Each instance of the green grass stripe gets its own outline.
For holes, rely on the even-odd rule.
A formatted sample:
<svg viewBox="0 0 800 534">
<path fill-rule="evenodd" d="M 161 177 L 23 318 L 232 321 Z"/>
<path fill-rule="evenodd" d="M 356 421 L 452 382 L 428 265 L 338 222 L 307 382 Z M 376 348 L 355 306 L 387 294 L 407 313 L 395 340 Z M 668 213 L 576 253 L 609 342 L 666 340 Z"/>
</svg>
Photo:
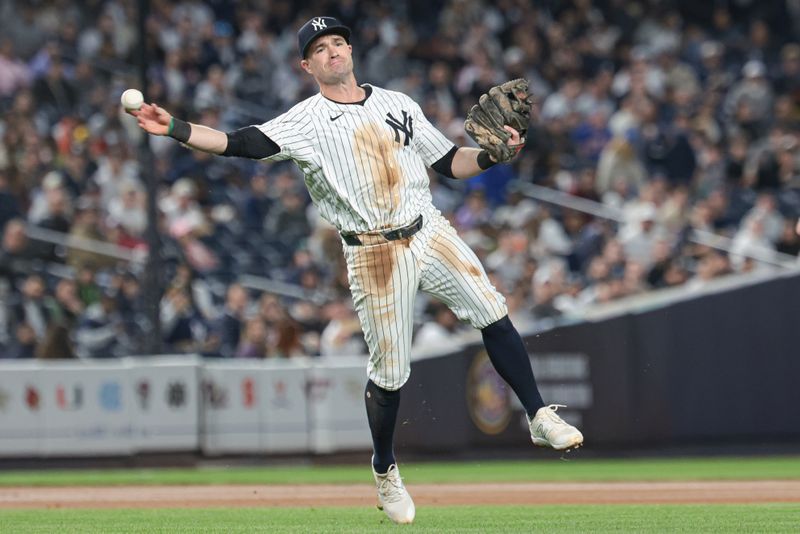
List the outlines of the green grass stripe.
<svg viewBox="0 0 800 534">
<path fill-rule="evenodd" d="M 756 457 L 736 458 L 732 457 L 702 458 L 585 460 L 573 453 L 570 461 L 561 461 L 557 455 L 545 460 L 525 461 L 490 461 L 451 463 L 401 463 L 401 470 L 405 479 L 411 483 L 510 482 L 561 481 L 634 481 L 800 479 L 800 457 Z M 0 486 L 30 485 L 36 486 L 91 485 L 266 484 L 371 483 L 370 467 L 366 464 L 342 466 L 240 466 L 179 469 L 144 469 L 9 471 L 0 472 Z"/>
<path fill-rule="evenodd" d="M 761 504 L 755 505 L 652 505 L 513 506 L 426 507 L 419 510 L 414 525 L 395 527 L 377 510 L 366 508 L 289 509 L 284 508 L 115 510 L 3 510 L 0 514 L 0 532 L 39 533 L 68 532 L 73 533 L 245 533 L 260 532 L 276 534 L 397 532 L 422 533 L 463 533 L 498 534 L 544 532 L 692 532 L 714 533 L 719 532 L 796 532 L 800 519 L 800 506 L 787 504 Z"/>
</svg>

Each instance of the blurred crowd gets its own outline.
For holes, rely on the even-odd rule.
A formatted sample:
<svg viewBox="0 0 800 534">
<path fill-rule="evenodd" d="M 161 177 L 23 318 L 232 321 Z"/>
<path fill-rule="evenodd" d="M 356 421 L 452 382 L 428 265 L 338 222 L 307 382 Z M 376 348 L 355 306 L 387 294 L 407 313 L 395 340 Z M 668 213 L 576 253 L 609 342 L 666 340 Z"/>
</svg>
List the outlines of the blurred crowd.
<svg viewBox="0 0 800 534">
<path fill-rule="evenodd" d="M 529 80 L 537 104 L 526 147 L 512 165 L 496 166 L 472 180 L 456 181 L 430 173 L 433 200 L 482 259 L 497 288 L 507 296 L 512 319 L 536 321 L 578 317 L 593 305 L 667 287 L 698 287 L 719 276 L 796 264 L 800 243 L 792 228 L 800 212 L 800 6 L 792 0 L 747 0 L 707 2 L 639 0 L 442 0 L 306 2 L 303 8 L 288 0 L 153 0 L 146 22 L 147 96 L 177 116 L 224 130 L 267 121 L 318 90 L 298 65 L 296 29 L 312 15 L 335 15 L 351 28 L 357 79 L 406 93 L 420 103 L 429 119 L 459 146 L 472 144 L 462 130 L 465 113 L 490 86 L 519 76 Z M 146 176 L 136 152 L 141 138 L 134 120 L 120 111 L 119 96 L 125 88 L 139 86 L 136 63 L 141 59 L 135 0 L 0 0 L 0 358 L 100 358 L 142 353 L 154 329 L 148 321 L 145 285 L 156 279 L 165 288 L 159 304 L 164 352 L 252 358 L 364 353 L 365 347 L 351 304 L 339 236 L 314 210 L 295 166 L 216 157 L 188 150 L 169 138 L 151 138 L 152 169 L 159 187 L 157 204 L 163 268 L 149 278 L 141 259 L 147 248 Z M 419 299 L 416 344 L 446 343 L 465 327 L 438 301 Z M 526 192 L 535 183 L 595 203 L 614 216 L 608 219 L 533 199 Z M 695 231 L 723 236 L 726 251 L 698 244 Z"/>
</svg>

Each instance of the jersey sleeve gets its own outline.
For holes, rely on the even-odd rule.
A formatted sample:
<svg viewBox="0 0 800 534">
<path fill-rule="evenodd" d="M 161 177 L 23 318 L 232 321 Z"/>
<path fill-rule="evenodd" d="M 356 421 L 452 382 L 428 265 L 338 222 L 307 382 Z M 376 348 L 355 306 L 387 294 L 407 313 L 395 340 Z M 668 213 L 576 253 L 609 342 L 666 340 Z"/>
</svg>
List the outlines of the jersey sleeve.
<svg viewBox="0 0 800 534">
<path fill-rule="evenodd" d="M 415 148 L 427 167 L 429 167 L 447 155 L 456 145 L 446 137 L 428 121 L 418 104 L 412 101 L 412 108 L 414 120 L 414 134 L 413 141 Z"/>
<path fill-rule="evenodd" d="M 308 144 L 306 137 L 303 133 L 305 129 L 296 119 L 297 114 L 285 113 L 262 124 L 256 126 L 266 137 L 274 142 L 279 148 L 278 152 L 262 159 L 264 161 L 279 161 L 291 159 L 295 159 L 297 154 L 300 149 Z"/>
</svg>

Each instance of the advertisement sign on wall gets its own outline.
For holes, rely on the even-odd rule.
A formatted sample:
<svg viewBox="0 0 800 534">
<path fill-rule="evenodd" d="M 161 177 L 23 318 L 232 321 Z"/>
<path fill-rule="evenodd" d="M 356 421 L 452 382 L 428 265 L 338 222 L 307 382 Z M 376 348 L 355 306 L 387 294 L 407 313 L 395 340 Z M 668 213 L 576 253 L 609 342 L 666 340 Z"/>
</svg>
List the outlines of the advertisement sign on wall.
<svg viewBox="0 0 800 534">
<path fill-rule="evenodd" d="M 289 452 L 303 452 L 308 450 L 309 423 L 306 396 L 306 377 L 309 367 L 307 363 L 290 360 L 266 361 L 266 366 L 260 381 L 261 389 L 259 398 L 260 406 L 260 421 L 261 449 L 266 453 Z"/>
<path fill-rule="evenodd" d="M 261 451 L 259 402 L 260 402 L 262 366 L 254 363 L 214 362 L 204 366 L 201 372 L 201 380 L 200 384 L 204 416 L 201 431 L 201 444 L 203 451 L 209 454 L 236 453 L 253 453 Z"/>
<path fill-rule="evenodd" d="M 44 429 L 44 419 L 42 401 L 42 390 L 37 366 L 28 364 L 11 364 L 3 367 L 3 372 L 0 372 L 0 456 L 38 456 L 41 452 Z"/>
<path fill-rule="evenodd" d="M 135 451 L 161 451 L 194 450 L 199 447 L 199 423 L 200 413 L 199 390 L 199 378 L 201 359 L 188 356 L 155 357 L 144 360 L 131 360 L 129 375 L 133 394 L 132 413 L 132 437 Z"/>
<path fill-rule="evenodd" d="M 133 396 L 126 365 L 119 361 L 85 364 L 78 362 L 46 366 L 39 371 L 36 385 L 39 389 L 41 408 L 44 418 L 42 453 L 46 455 L 74 455 L 129 454 L 133 451 L 132 432 Z"/>
<path fill-rule="evenodd" d="M 365 365 L 363 357 L 353 358 L 338 357 L 317 361 L 309 371 L 307 389 L 310 424 L 310 447 L 312 451 L 322 453 L 342 450 L 367 449 L 371 448 L 371 440 L 363 398 L 366 381 Z"/>
</svg>

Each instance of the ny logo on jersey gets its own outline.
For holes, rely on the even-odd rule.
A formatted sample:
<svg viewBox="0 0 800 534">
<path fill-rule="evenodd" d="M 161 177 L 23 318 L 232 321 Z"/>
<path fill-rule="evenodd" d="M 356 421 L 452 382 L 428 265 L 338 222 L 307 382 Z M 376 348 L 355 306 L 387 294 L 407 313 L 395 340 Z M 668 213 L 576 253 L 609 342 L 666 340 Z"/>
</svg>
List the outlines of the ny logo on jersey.
<svg viewBox="0 0 800 534">
<path fill-rule="evenodd" d="M 315 31 L 319 31 L 319 30 L 327 28 L 327 26 L 325 21 L 322 17 L 318 17 L 313 19 L 312 20 L 312 26 L 314 30 Z"/>
<path fill-rule="evenodd" d="M 391 113 L 387 113 L 387 118 L 385 122 L 394 130 L 395 136 L 395 142 L 400 143 L 400 132 L 404 132 L 404 146 L 409 146 L 409 141 L 413 139 L 413 118 L 407 114 L 405 110 L 402 111 L 403 117 L 402 122 L 393 117 Z"/>
</svg>

